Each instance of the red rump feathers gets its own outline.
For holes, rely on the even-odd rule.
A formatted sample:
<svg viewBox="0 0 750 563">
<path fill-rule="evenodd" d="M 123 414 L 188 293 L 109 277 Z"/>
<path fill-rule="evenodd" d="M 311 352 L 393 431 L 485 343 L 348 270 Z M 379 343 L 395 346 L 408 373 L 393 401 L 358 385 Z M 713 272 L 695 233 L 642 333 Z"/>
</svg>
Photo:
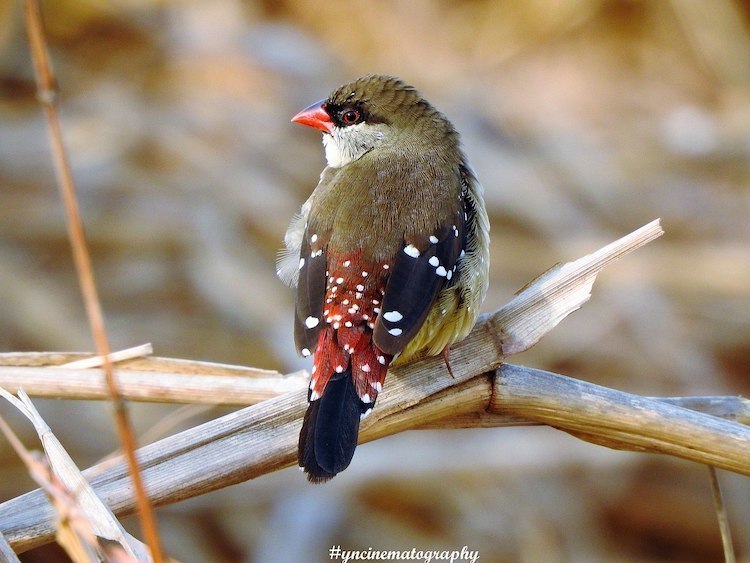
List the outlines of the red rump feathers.
<svg viewBox="0 0 750 563">
<path fill-rule="evenodd" d="M 337 260 L 330 260 L 330 270 L 326 272 L 326 287 L 321 317 L 305 314 L 305 320 L 312 318 L 319 322 L 307 321 L 308 332 L 316 328 L 317 336 L 308 399 L 310 403 L 301 435 L 299 456 L 301 465 L 307 469 L 311 481 L 325 481 L 348 466 L 357 444 L 359 421 L 370 412 L 379 393 L 382 389 L 388 368 L 393 356 L 380 350 L 373 341 L 373 332 L 380 309 L 389 266 L 362 262 L 360 252 Z"/>
<path fill-rule="evenodd" d="M 371 406 L 383 385 L 387 368 L 392 356 L 384 353 L 374 344 L 372 337 L 383 296 L 387 269 L 371 264 L 363 264 L 356 253 L 330 265 L 321 321 L 323 326 L 320 331 L 315 353 L 309 398 L 313 400 L 322 395 L 330 375 L 351 369 L 355 389 L 362 402 Z"/>
</svg>

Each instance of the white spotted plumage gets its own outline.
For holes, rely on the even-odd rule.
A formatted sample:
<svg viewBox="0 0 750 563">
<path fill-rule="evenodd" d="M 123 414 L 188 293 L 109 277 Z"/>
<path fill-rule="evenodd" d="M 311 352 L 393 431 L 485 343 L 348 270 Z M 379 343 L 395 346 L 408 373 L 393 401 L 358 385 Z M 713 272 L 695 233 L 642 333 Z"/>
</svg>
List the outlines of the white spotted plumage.
<svg viewBox="0 0 750 563">
<path fill-rule="evenodd" d="M 395 311 L 389 311 L 383 314 L 383 318 L 387 321 L 392 322 L 397 322 L 403 319 L 403 315 L 398 311 L 394 310 Z"/>
<path fill-rule="evenodd" d="M 421 253 L 414 245 L 410 244 L 403 248 L 405 253 L 409 256 L 413 258 L 418 258 Z"/>
</svg>

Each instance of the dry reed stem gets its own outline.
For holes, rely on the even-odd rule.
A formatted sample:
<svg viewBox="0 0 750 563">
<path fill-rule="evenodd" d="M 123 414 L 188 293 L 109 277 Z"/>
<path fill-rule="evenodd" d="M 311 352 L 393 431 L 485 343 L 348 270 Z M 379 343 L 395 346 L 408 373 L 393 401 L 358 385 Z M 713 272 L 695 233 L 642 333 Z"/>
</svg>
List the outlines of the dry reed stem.
<svg viewBox="0 0 750 563">
<path fill-rule="evenodd" d="M 128 463 L 137 501 L 139 518 L 154 561 L 160 563 L 164 560 L 154 515 L 143 484 L 135 455 L 136 442 L 125 403 L 119 393 L 112 366 L 108 359 L 110 349 L 82 222 L 69 160 L 62 138 L 61 126 L 57 110 L 56 84 L 49 60 L 39 4 L 36 0 L 26 0 L 24 4 L 25 19 L 32 58 L 37 82 L 38 96 L 48 123 L 52 155 L 59 188 L 66 212 L 68 233 L 87 315 L 97 353 L 104 358 L 104 373 L 114 407 L 118 435 Z"/>
<path fill-rule="evenodd" d="M 715 511 L 722 540 L 722 545 L 726 563 L 735 563 L 736 560 L 729 521 L 723 500 L 720 485 L 715 467 L 707 466 L 709 474 L 711 492 Z"/>
<path fill-rule="evenodd" d="M 0 394 L 32 423 L 43 446 L 45 457 L 34 456 L 26 450 L 0 417 L 0 425 L 34 480 L 40 484 L 54 507 L 57 518 L 56 538 L 74 561 L 113 560 L 116 553 L 118 561 L 135 561 L 148 562 L 152 560 L 146 546 L 128 534 L 116 518 L 90 486 L 72 459 L 24 392 L 20 391 L 17 398 L 0 388 Z"/>
<path fill-rule="evenodd" d="M 226 375 L 169 373 L 138 370 L 118 369 L 117 376 L 121 396 L 126 399 L 153 402 L 210 404 L 221 405 L 250 405 L 292 390 L 306 388 L 307 380 L 303 371 L 285 376 L 255 377 Z M 0 371 L 0 386 L 13 393 L 22 387 L 30 396 L 53 398 L 109 400 L 109 393 L 99 369 L 81 369 L 71 370 L 60 367 L 23 367 L 1 366 Z"/>
<path fill-rule="evenodd" d="M 110 353 L 106 358 L 102 356 L 94 356 L 65 363 L 60 366 L 69 369 L 83 369 L 103 366 L 107 362 L 113 364 L 119 362 L 153 354 L 153 346 L 149 343 Z"/>
<path fill-rule="evenodd" d="M 363 442 L 446 419 L 448 415 L 482 413 L 488 409 L 550 424 L 585 440 L 615 448 L 666 453 L 748 475 L 750 471 L 750 427 L 651 399 L 627 394 L 547 372 L 503 364 L 493 378 L 484 373 L 496 360 L 487 326 L 491 318 L 485 318 L 455 352 L 465 359 L 454 365 L 455 380 L 449 377 L 440 361 L 429 359 L 393 370 L 387 391 L 372 416 L 378 413 L 378 420 L 364 423 L 360 437 Z M 293 465 L 296 458 L 296 440 L 305 406 L 303 391 L 295 391 L 222 417 L 141 448 L 139 455 L 155 505 L 169 504 Z M 49 540 L 54 532 L 51 510 L 38 490 L 0 505 L 0 530 L 19 552 Z M 125 465 L 121 462 L 96 466 L 83 473 L 116 514 L 130 514 L 134 507 Z"/>
<path fill-rule="evenodd" d="M 393 433 L 468 413 L 500 412 L 549 424 L 589 441 L 615 448 L 665 453 L 750 475 L 750 427 L 666 403 L 609 389 L 557 375 L 505 364 L 495 371 L 505 357 L 504 343 L 510 342 L 515 350 L 525 341 L 529 347 L 560 320 L 560 302 L 570 312 L 587 299 L 596 268 L 660 235 L 661 231 L 657 221 L 584 258 L 560 267 L 531 284 L 502 309 L 481 318 L 470 335 L 452 349 L 453 379 L 440 358 L 429 358 L 394 369 L 376 410 L 362 425 L 360 441 L 368 441 Z M 141 448 L 138 453 L 154 504 L 164 505 L 234 484 L 292 465 L 296 458 L 297 433 L 305 408 L 304 391 L 294 391 L 219 418 Z M 0 529 L 16 549 L 23 550 L 48 540 L 53 531 L 48 508 L 37 490 L 0 505 Z M 131 513 L 134 507 L 123 462 L 112 465 L 96 466 L 84 472 L 94 488 L 118 515 Z"/>
<path fill-rule="evenodd" d="M 0 562 L 5 563 L 20 563 L 20 561 L 8 542 L 7 541 L 2 533 L 0 533 Z"/>
</svg>

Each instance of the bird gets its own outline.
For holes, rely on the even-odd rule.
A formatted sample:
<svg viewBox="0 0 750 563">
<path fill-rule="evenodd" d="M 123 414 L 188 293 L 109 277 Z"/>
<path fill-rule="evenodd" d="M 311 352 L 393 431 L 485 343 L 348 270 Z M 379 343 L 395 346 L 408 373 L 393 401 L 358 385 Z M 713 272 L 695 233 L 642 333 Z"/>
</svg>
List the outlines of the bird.
<svg viewBox="0 0 750 563">
<path fill-rule="evenodd" d="M 307 408 L 299 438 L 298 463 L 311 483 L 324 483 L 348 467 L 356 450 L 360 421 L 370 413 L 383 388 L 388 368 L 416 358 L 443 354 L 446 358 L 452 344 L 466 337 L 473 327 L 488 288 L 490 226 L 483 198 L 483 189 L 462 148 L 459 135 L 449 120 L 409 85 L 394 76 L 366 75 L 334 90 L 327 98 L 297 113 L 290 121 L 320 130 L 327 164 L 314 191 L 291 221 L 277 260 L 277 275 L 295 291 L 294 338 L 298 353 L 304 357 L 313 356 Z"/>
</svg>

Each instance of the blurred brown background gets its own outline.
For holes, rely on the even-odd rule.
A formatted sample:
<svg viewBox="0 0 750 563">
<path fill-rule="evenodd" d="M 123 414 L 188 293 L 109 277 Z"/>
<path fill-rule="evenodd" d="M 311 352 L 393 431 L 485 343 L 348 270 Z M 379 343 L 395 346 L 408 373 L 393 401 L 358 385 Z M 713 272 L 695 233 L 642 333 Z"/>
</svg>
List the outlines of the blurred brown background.
<svg viewBox="0 0 750 563">
<path fill-rule="evenodd" d="M 585 254 L 659 216 L 667 235 L 603 273 L 589 303 L 532 350 L 513 360 L 643 395 L 750 394 L 750 4 L 729 0 L 408 1 L 122 2 L 43 1 L 52 57 L 62 92 L 62 117 L 113 347 L 153 342 L 157 354 L 289 370 L 310 366 L 295 357 L 291 334 L 292 293 L 275 278 L 274 258 L 288 221 L 311 191 L 324 164 L 319 135 L 288 122 L 291 115 L 347 80 L 372 71 L 398 75 L 414 85 L 456 123 L 485 190 L 492 226 L 492 279 L 484 310 L 500 307 L 524 283 L 556 262 Z M 549 428 L 408 433 L 360 447 L 351 468 L 326 486 L 312 487 L 294 468 L 158 511 L 167 552 L 184 561 L 329 561 L 327 549 L 335 543 L 350 549 L 475 549 L 484 561 L 718 561 L 722 557 L 705 467 L 654 455 L 617 452 L 583 443 Z M 75 278 L 22 23 L 21 2 L 0 2 L 0 351 L 92 350 Z M 108 406 L 100 403 L 38 401 L 47 420 L 81 466 L 87 466 L 117 447 Z M 739 556 L 750 557 L 750 481 L 721 473 Z M 0 443 L 0 499 L 10 498 L 33 486 L 4 439 Z M 176 406 L 132 405 L 137 428 L 144 433 Z M 38 445 L 27 424 L 1 406 L 32 448 Z M 56 561 L 57 552 L 44 550 L 26 554 L 26 561 Z M 190 426 L 227 411 L 216 409 L 190 419 Z"/>
</svg>

